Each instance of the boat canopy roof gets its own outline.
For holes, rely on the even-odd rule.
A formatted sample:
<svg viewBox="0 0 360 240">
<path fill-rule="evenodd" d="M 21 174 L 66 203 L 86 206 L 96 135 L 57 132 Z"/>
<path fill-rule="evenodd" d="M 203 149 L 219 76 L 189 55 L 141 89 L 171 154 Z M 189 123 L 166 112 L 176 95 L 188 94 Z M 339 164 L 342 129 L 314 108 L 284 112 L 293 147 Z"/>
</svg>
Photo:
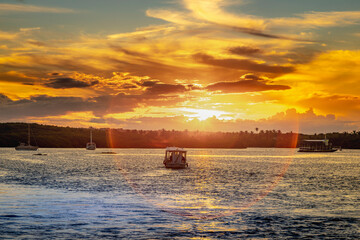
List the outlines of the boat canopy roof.
<svg viewBox="0 0 360 240">
<path fill-rule="evenodd" d="M 167 147 L 166 150 L 168 152 L 188 152 L 182 148 L 176 147 Z"/>
<path fill-rule="evenodd" d="M 306 142 L 325 142 L 323 143 L 330 141 L 328 139 L 314 140 L 308 139 L 310 140 L 303 140 Z"/>
</svg>

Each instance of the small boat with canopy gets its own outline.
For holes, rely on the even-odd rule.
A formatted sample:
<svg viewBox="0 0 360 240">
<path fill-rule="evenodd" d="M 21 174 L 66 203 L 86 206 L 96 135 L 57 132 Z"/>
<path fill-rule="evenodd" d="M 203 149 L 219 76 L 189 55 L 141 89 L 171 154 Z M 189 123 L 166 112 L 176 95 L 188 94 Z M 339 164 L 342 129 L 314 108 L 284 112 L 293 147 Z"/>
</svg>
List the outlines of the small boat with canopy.
<svg viewBox="0 0 360 240">
<path fill-rule="evenodd" d="M 187 164 L 186 157 L 187 151 L 182 148 L 174 147 L 167 147 L 165 153 L 165 158 L 163 162 L 166 168 L 180 169 L 189 167 L 188 166 L 188 162 Z"/>
</svg>

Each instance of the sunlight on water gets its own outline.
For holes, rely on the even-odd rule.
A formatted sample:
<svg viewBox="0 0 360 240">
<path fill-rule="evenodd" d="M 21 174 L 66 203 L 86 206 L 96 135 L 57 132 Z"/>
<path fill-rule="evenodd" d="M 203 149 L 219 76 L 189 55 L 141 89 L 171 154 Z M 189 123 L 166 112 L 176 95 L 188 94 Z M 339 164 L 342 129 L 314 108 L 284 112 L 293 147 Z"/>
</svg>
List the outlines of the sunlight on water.
<svg viewBox="0 0 360 240">
<path fill-rule="evenodd" d="M 202 219 L 218 217 L 236 213 L 249 207 L 267 195 L 277 184 L 290 164 L 294 150 L 290 148 L 287 153 L 282 152 L 282 155 L 269 155 L 260 150 L 255 154 L 249 154 L 248 150 L 199 150 L 191 149 L 188 156 L 189 168 L 181 170 L 166 169 L 158 164 L 163 158 L 152 158 L 160 154 L 144 155 L 134 153 L 138 150 L 126 150 L 128 154 L 122 154 L 128 157 L 119 159 L 114 155 L 114 160 L 123 171 L 121 172 L 132 188 L 148 201 L 166 211 L 183 216 Z M 257 162 L 261 162 L 260 166 Z"/>
<path fill-rule="evenodd" d="M 99 149 L 91 152 L 83 149 L 41 149 L 47 155 L 35 156 L 30 153 L 18 153 L 11 149 L 0 149 L 0 231 L 5 238 L 15 238 L 29 234 L 40 234 L 46 238 L 81 238 L 86 237 L 105 238 L 112 236 L 123 238 L 148 238 L 225 239 L 243 238 L 249 235 L 253 239 L 297 238 L 318 235 L 334 237 L 345 231 L 349 240 L 358 235 L 360 192 L 360 156 L 359 151 L 346 150 L 329 154 L 318 154 L 298 153 L 293 149 L 188 149 L 189 168 L 180 170 L 166 169 L 162 164 L 164 149 Z M 116 154 L 101 154 L 106 151 L 116 152 Z"/>
</svg>

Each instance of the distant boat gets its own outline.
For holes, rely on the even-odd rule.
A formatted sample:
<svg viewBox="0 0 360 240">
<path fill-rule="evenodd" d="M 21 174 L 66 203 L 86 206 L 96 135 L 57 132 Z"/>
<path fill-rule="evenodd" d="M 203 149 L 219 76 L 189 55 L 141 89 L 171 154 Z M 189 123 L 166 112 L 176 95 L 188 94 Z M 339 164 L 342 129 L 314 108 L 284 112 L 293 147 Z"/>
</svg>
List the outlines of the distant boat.
<svg viewBox="0 0 360 240">
<path fill-rule="evenodd" d="M 165 158 L 163 162 L 166 168 L 180 169 L 188 167 L 188 163 L 186 161 L 186 155 L 187 151 L 182 148 L 174 147 L 167 147 L 165 153 Z"/>
<path fill-rule="evenodd" d="M 104 151 L 106 152 L 101 152 L 101 154 L 118 154 L 116 152 L 108 151 Z"/>
<path fill-rule="evenodd" d="M 90 143 L 89 141 L 86 145 L 86 149 L 89 150 L 95 150 L 96 148 L 96 146 L 95 142 L 92 141 L 92 127 L 90 127 Z"/>
<path fill-rule="evenodd" d="M 333 148 L 332 143 L 329 142 L 329 139 L 322 139 L 320 140 L 304 140 L 301 145 L 298 151 L 299 152 L 334 152 L 342 148 L 340 147 L 334 147 Z"/>
<path fill-rule="evenodd" d="M 38 146 L 32 146 L 30 143 L 31 139 L 30 124 L 28 124 L 28 139 L 27 144 L 25 143 L 20 143 L 20 145 L 14 148 L 17 150 L 20 151 L 36 151 L 38 150 Z"/>
</svg>

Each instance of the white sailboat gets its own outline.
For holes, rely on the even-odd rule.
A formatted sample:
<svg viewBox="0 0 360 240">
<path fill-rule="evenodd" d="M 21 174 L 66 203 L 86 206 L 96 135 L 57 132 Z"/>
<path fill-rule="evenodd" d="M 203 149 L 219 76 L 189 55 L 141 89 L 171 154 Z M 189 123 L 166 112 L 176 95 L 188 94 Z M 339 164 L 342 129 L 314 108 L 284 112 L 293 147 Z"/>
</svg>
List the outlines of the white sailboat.
<svg viewBox="0 0 360 240">
<path fill-rule="evenodd" d="M 86 145 L 86 149 L 89 150 L 95 150 L 96 148 L 96 146 L 95 142 L 92 141 L 92 127 L 90 127 L 90 143 L 89 141 Z"/>
<path fill-rule="evenodd" d="M 19 150 L 24 151 L 36 151 L 38 150 L 38 146 L 32 146 L 30 143 L 31 139 L 30 124 L 28 124 L 28 139 L 27 144 L 25 143 L 20 143 L 20 145 L 14 148 L 19 151 Z"/>
</svg>

